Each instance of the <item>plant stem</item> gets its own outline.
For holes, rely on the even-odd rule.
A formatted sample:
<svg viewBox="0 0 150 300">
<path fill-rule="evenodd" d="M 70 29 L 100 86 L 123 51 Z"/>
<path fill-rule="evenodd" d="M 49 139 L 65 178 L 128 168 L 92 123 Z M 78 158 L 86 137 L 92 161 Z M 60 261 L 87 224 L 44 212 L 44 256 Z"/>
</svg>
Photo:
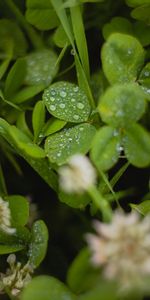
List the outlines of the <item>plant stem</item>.
<svg viewBox="0 0 150 300">
<path fill-rule="evenodd" d="M 92 199 L 94 204 L 95 204 L 98 209 L 102 212 L 104 222 L 105 221 L 110 221 L 111 219 L 112 214 L 112 210 L 109 203 L 102 195 L 95 186 L 92 186 L 88 191 L 88 193 Z"/>
<path fill-rule="evenodd" d="M 39 35 L 36 32 L 27 22 L 24 16 L 19 9 L 12 0 L 5 0 L 5 1 L 7 5 L 13 13 L 15 16 L 17 20 L 20 24 L 27 34 L 34 48 L 39 48 L 43 47 L 43 42 Z"/>
</svg>

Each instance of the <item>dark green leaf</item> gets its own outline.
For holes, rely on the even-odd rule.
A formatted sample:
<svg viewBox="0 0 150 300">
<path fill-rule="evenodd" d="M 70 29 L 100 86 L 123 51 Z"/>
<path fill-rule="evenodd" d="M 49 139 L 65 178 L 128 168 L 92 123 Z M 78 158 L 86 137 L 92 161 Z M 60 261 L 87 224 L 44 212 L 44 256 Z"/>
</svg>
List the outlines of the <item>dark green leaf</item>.
<svg viewBox="0 0 150 300">
<path fill-rule="evenodd" d="M 51 117 L 47 122 L 44 127 L 42 132 L 43 136 L 47 136 L 52 134 L 60 130 L 65 126 L 67 122 L 62 120 L 56 119 L 53 117 Z"/>
<path fill-rule="evenodd" d="M 44 49 L 31 53 L 27 56 L 26 55 L 27 70 L 27 74 L 25 79 L 25 83 L 28 85 L 40 85 L 42 84 L 46 86 L 50 84 L 57 73 L 58 71 L 58 64 L 56 65 L 57 60 L 57 56 L 55 52 L 51 50 L 45 49 Z"/>
<path fill-rule="evenodd" d="M 130 163 L 137 167 L 145 167 L 149 165 L 150 163 L 150 135 L 142 126 L 138 124 L 133 124 L 132 127 L 125 131 L 125 134 L 123 142 L 124 144 L 124 148 L 126 156 Z"/>
<path fill-rule="evenodd" d="M 6 79 L 5 84 L 5 94 L 6 98 L 11 98 L 15 92 L 19 89 L 23 82 L 26 75 L 26 62 L 24 58 L 20 58 L 16 60 L 16 61 L 9 72 Z"/>
<path fill-rule="evenodd" d="M 76 195 L 78 194 L 66 194 L 65 192 L 61 191 L 59 193 L 59 197 L 60 201 L 68 205 L 73 208 L 77 208 L 81 209 L 85 208 L 86 205 L 90 202 L 91 202 L 91 201 L 90 197 L 86 194 L 85 193 L 80 195 L 81 194 Z"/>
<path fill-rule="evenodd" d="M 121 150 L 120 135 L 118 131 L 113 128 L 106 126 L 104 126 L 97 132 L 93 140 L 92 144 L 91 153 L 90 151 L 91 158 L 96 167 L 101 171 L 105 171 L 111 168 L 117 161 L 119 157 Z"/>
<path fill-rule="evenodd" d="M 26 18 L 28 22 L 36 27 L 37 29 L 42 30 L 47 30 L 55 28 L 59 23 L 59 20 L 50 2 L 50 0 L 27 0 L 26 4 L 27 8 L 26 13 Z"/>
<path fill-rule="evenodd" d="M 99 269 L 94 269 L 92 266 L 90 262 L 90 253 L 88 248 L 86 248 L 82 250 L 81 251 L 78 255 L 74 260 L 69 269 L 67 276 L 67 282 L 72 291 L 76 293 L 82 293 L 90 288 L 94 285 L 95 285 L 100 271 Z"/>
<path fill-rule="evenodd" d="M 132 26 L 131 22 L 127 19 L 122 17 L 116 17 L 112 18 L 110 22 L 105 24 L 103 28 L 103 35 L 106 41 L 108 37 L 113 33 L 118 32 L 127 34 L 131 34 L 133 33 Z"/>
<path fill-rule="evenodd" d="M 150 22 L 150 1 L 148 5 L 143 5 L 138 7 L 133 10 L 131 14 L 133 18 L 137 19 L 138 20 L 146 22 L 149 26 Z"/>
<path fill-rule="evenodd" d="M 146 4 L 150 4 L 150 0 L 126 0 L 126 2 L 129 6 L 134 7 L 135 7 Z"/>
</svg>

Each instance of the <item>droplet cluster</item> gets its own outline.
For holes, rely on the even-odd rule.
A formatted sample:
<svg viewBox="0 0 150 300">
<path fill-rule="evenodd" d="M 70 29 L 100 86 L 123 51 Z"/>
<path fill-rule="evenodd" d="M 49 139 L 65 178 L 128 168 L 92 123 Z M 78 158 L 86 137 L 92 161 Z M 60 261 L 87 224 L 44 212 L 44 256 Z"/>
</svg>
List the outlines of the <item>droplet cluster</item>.
<svg viewBox="0 0 150 300">
<path fill-rule="evenodd" d="M 91 110 L 86 94 L 77 86 L 71 83 L 65 82 L 57 82 L 45 90 L 43 95 L 43 99 L 48 110 L 52 115 L 60 119 L 70 122 L 78 123 L 79 122 L 87 121 L 88 118 Z"/>
</svg>

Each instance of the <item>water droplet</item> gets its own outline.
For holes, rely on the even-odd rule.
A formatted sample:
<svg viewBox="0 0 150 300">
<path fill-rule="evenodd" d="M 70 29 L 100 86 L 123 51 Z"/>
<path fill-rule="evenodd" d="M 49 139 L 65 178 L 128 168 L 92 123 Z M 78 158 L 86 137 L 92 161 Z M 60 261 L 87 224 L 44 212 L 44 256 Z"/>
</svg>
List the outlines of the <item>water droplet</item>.
<svg viewBox="0 0 150 300">
<path fill-rule="evenodd" d="M 72 97 L 71 102 L 75 102 L 75 99 L 73 98 Z"/>
<path fill-rule="evenodd" d="M 72 117 L 76 120 L 80 119 L 79 118 L 79 115 L 75 115 Z"/>
<path fill-rule="evenodd" d="M 63 109 L 64 107 L 65 109 L 65 104 L 63 103 L 62 103 L 58 106 Z"/>
<path fill-rule="evenodd" d="M 57 157 L 60 157 L 61 155 L 61 153 L 59 151 L 57 154 Z"/>
<path fill-rule="evenodd" d="M 50 109 L 53 111 L 55 111 L 56 107 L 55 105 L 50 105 Z"/>
<path fill-rule="evenodd" d="M 83 109 L 84 108 L 84 104 L 80 102 L 78 104 L 77 102 L 77 106 L 79 109 Z"/>
<path fill-rule="evenodd" d="M 79 88 L 80 87 L 74 87 L 73 90 L 74 92 L 78 92 Z"/>
<path fill-rule="evenodd" d="M 51 102 L 54 102 L 55 100 L 55 98 L 54 97 L 50 97 Z"/>
<path fill-rule="evenodd" d="M 65 98 L 67 95 L 68 94 L 64 91 L 61 91 L 60 94 L 61 97 Z"/>
<path fill-rule="evenodd" d="M 67 139 L 70 141 L 72 141 L 72 138 Z"/>
<path fill-rule="evenodd" d="M 79 130 L 82 131 L 85 129 L 82 127 L 80 127 Z"/>
<path fill-rule="evenodd" d="M 55 91 L 52 90 L 51 93 L 51 95 L 55 96 L 54 95 L 56 94 Z"/>
</svg>

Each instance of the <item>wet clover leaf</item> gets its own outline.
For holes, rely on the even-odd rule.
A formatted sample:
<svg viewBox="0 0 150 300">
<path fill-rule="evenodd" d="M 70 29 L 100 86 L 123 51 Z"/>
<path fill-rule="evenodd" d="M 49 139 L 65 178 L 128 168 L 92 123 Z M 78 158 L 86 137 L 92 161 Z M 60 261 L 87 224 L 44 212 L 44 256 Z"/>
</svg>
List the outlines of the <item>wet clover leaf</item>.
<svg viewBox="0 0 150 300">
<path fill-rule="evenodd" d="M 66 128 L 58 133 L 56 133 L 52 135 L 47 138 L 45 144 L 45 148 L 46 154 L 51 162 L 57 164 L 57 165 L 61 165 L 67 162 L 68 158 L 74 154 L 79 153 L 85 154 L 89 151 L 92 140 L 96 132 L 96 131 L 95 127 L 89 124 L 86 123 L 84 124 L 77 125 L 71 128 Z"/>
<path fill-rule="evenodd" d="M 112 33 L 114 34 L 111 34 L 107 41 L 103 46 L 101 55 L 102 57 L 102 63 L 104 72 L 108 80 L 111 84 L 120 83 L 125 83 L 133 81 L 135 81 L 137 77 L 140 70 L 144 63 L 144 59 L 145 53 L 143 48 L 139 41 L 134 37 L 126 34 L 116 33 Z"/>
<path fill-rule="evenodd" d="M 109 88 L 100 99 L 99 110 L 102 120 L 106 123 L 115 127 L 127 128 L 129 125 L 139 120 L 142 116 L 144 114 L 146 105 L 145 100 L 145 96 L 143 92 L 140 87 L 136 84 L 132 83 L 129 84 L 123 85 L 116 85 Z"/>
<path fill-rule="evenodd" d="M 110 23 L 106 23 L 103 28 L 103 35 L 106 40 L 107 40 L 107 39 L 112 33 L 117 32 L 128 34 L 132 34 L 133 33 L 132 26 L 131 22 L 125 18 L 121 17 L 116 17 L 112 18 L 112 19 Z"/>
<path fill-rule="evenodd" d="M 150 3 L 147 5 L 143 5 L 134 9 L 131 14 L 133 18 L 138 19 L 136 20 L 140 20 L 148 24 L 149 26 L 150 22 Z"/>
<path fill-rule="evenodd" d="M 57 57 L 56 53 L 54 51 L 46 49 L 41 49 L 43 50 L 36 51 L 32 53 L 30 53 L 27 57 L 26 55 L 27 69 L 27 74 L 25 79 L 25 83 L 28 85 L 38 85 L 43 84 L 46 86 L 50 84 L 57 73 L 58 71 L 58 65 L 56 65 Z"/>
<path fill-rule="evenodd" d="M 141 125 L 137 124 L 133 124 L 132 127 L 125 131 L 125 135 L 123 141 L 124 149 L 126 156 L 130 163 L 137 167 L 145 167 L 149 165 L 150 163 L 150 135 Z"/>
<path fill-rule="evenodd" d="M 141 86 L 145 93 L 147 99 L 150 100 L 150 63 L 147 63 L 146 65 L 141 72 L 139 77 L 138 81 L 141 85 Z"/>
<path fill-rule="evenodd" d="M 58 82 L 56 83 L 55 83 L 45 90 L 43 95 L 43 99 L 48 111 L 55 117 L 62 120 L 70 122 L 77 123 L 87 121 L 91 110 L 88 99 L 85 93 L 76 85 L 71 83 L 65 82 Z"/>
<path fill-rule="evenodd" d="M 121 138 L 119 132 L 120 131 L 115 130 L 115 129 L 108 126 L 104 126 L 97 132 L 94 138 L 92 144 L 91 153 L 91 158 L 96 167 L 101 171 L 105 171 L 109 169 L 118 161 L 121 150 Z"/>
</svg>

